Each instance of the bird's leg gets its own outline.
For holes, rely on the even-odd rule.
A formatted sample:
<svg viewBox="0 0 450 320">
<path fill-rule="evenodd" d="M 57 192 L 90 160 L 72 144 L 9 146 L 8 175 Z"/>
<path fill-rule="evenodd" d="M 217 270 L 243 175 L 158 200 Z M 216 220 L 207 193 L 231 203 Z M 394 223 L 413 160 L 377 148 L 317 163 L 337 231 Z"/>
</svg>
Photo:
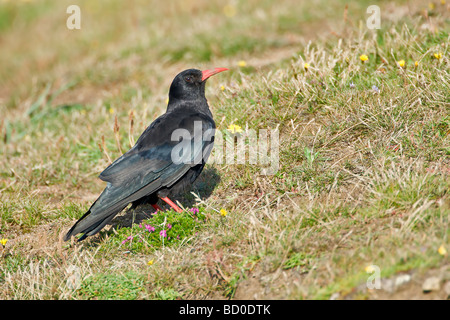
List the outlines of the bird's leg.
<svg viewBox="0 0 450 320">
<path fill-rule="evenodd" d="M 173 202 L 167 197 L 161 197 L 161 199 L 171 206 L 176 212 L 181 213 L 182 213 L 182 209 L 180 208 Z"/>
<path fill-rule="evenodd" d="M 152 204 L 152 206 L 157 212 L 158 210 L 161 211 L 163 210 L 156 204 Z"/>
</svg>

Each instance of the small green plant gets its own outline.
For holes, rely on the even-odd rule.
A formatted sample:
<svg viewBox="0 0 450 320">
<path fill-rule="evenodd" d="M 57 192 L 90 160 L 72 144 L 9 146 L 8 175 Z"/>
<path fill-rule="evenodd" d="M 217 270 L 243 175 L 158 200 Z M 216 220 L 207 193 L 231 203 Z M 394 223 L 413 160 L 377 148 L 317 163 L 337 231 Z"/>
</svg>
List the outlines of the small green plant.
<svg viewBox="0 0 450 320">
<path fill-rule="evenodd" d="M 123 274 L 96 274 L 84 280 L 81 286 L 77 293 L 84 299 L 118 300 L 133 300 L 139 297 L 140 293 L 144 291 L 144 287 L 145 281 L 143 276 L 132 272 L 130 272 Z"/>
<path fill-rule="evenodd" d="M 206 219 L 203 208 L 190 208 L 187 213 L 180 214 L 172 210 L 164 212 L 158 211 L 150 218 L 142 221 L 138 224 L 134 224 L 131 228 L 122 228 L 117 231 L 118 235 L 110 238 L 114 245 L 118 245 L 131 251 L 140 252 L 150 252 L 165 246 L 170 246 L 176 244 L 181 244 L 190 241 L 202 227 Z"/>
<path fill-rule="evenodd" d="M 171 288 L 167 288 L 169 289 L 161 289 L 156 292 L 156 299 L 161 300 L 175 300 L 183 295 Z"/>
<path fill-rule="evenodd" d="M 312 167 L 312 166 L 314 162 L 319 156 L 319 152 L 314 152 L 314 147 L 310 149 L 311 148 L 305 147 L 304 149 L 304 153 L 307 160 L 309 166 Z"/>
<path fill-rule="evenodd" d="M 303 267 L 308 265 L 308 256 L 303 253 L 294 253 L 285 261 L 283 265 L 283 269 L 290 269 L 298 267 Z"/>
</svg>

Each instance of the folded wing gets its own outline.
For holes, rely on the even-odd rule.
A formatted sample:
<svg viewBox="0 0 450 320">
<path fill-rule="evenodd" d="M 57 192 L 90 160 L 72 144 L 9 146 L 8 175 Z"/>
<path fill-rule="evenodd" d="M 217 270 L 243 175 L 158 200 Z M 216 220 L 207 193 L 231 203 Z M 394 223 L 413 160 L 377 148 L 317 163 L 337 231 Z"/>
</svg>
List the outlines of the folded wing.
<svg viewBox="0 0 450 320">
<path fill-rule="evenodd" d="M 100 196 L 87 212 L 69 231 L 65 236 L 65 240 L 83 231 L 85 237 L 96 233 L 112 220 L 112 218 L 130 203 L 155 192 L 162 188 L 169 188 L 182 178 L 198 161 L 206 162 L 212 149 L 213 139 L 204 139 L 205 132 L 210 132 L 215 129 L 214 121 L 205 115 L 196 113 L 187 113 L 179 114 L 173 112 L 165 114 L 157 119 L 148 127 L 137 141 L 135 146 L 115 161 L 100 174 L 99 178 L 108 183 L 106 187 Z M 184 134 L 182 141 L 173 138 L 172 133 L 177 129 L 190 135 Z M 181 155 L 182 162 L 180 162 L 180 150 L 185 153 Z M 185 148 L 180 148 L 180 144 L 184 144 Z M 174 162 L 174 155 L 179 160 Z"/>
</svg>

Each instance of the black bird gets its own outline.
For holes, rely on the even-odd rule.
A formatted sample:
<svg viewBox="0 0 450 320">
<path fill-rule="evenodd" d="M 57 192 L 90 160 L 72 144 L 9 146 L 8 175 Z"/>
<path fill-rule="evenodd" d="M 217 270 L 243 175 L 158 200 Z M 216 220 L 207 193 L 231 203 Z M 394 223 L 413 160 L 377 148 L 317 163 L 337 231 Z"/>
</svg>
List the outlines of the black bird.
<svg viewBox="0 0 450 320">
<path fill-rule="evenodd" d="M 213 148 L 215 124 L 205 96 L 205 84 L 207 79 L 213 75 L 229 69 L 223 68 L 214 69 L 202 71 L 195 69 L 188 69 L 178 74 L 174 79 L 170 87 L 168 104 L 166 113 L 157 118 L 143 133 L 132 148 L 116 160 L 101 173 L 99 178 L 107 182 L 107 186 L 99 197 L 90 208 L 74 225 L 64 237 L 64 242 L 77 234 L 83 233 L 78 242 L 97 233 L 131 202 L 133 207 L 143 203 L 151 203 L 155 209 L 159 209 L 157 202 L 159 198 L 167 203 L 178 212 L 183 211 L 167 197 L 171 193 L 176 194 L 194 182 L 201 172 Z"/>
</svg>

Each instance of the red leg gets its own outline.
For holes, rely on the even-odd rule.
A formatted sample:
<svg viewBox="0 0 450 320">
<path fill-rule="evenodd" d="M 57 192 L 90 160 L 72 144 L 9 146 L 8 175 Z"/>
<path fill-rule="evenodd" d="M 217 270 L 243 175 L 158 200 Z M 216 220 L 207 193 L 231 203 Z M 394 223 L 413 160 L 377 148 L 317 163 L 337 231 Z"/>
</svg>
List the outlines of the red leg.
<svg viewBox="0 0 450 320">
<path fill-rule="evenodd" d="M 173 202 L 167 197 L 163 197 L 165 198 L 160 198 L 172 207 L 176 212 L 181 213 L 182 213 L 182 209 L 180 208 Z"/>
<path fill-rule="evenodd" d="M 163 210 L 156 204 L 152 204 L 153 207 L 157 212 L 158 210 L 161 211 Z"/>
</svg>

